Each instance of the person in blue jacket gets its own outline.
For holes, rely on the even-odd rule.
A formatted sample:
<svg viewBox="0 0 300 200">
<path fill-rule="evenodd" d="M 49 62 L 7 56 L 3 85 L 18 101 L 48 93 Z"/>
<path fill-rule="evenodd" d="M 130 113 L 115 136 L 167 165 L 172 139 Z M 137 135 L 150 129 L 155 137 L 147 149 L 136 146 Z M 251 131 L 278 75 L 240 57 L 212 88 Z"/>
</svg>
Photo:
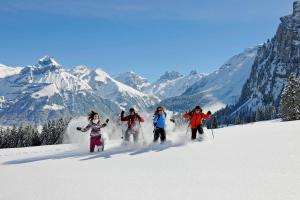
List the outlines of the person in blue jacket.
<svg viewBox="0 0 300 200">
<path fill-rule="evenodd" d="M 161 143 L 164 143 L 166 140 L 166 134 L 165 130 L 166 124 L 166 117 L 167 115 L 163 107 L 161 106 L 157 107 L 157 108 L 153 117 L 154 133 L 154 143 L 155 141 L 156 143 L 160 136 Z"/>
</svg>

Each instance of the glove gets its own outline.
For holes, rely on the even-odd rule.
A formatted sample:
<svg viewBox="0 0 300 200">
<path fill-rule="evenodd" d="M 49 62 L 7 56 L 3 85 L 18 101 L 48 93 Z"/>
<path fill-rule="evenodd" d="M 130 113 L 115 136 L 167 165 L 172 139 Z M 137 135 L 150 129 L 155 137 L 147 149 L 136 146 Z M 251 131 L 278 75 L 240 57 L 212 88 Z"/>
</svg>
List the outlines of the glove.
<svg viewBox="0 0 300 200">
<path fill-rule="evenodd" d="M 109 119 L 106 119 L 106 123 L 110 122 L 109 121 Z"/>
<path fill-rule="evenodd" d="M 122 116 L 126 113 L 125 112 L 123 109 L 121 112 L 121 116 Z"/>
<path fill-rule="evenodd" d="M 158 126 L 157 125 L 157 123 L 153 123 L 154 127 Z"/>
<path fill-rule="evenodd" d="M 75 128 L 79 131 L 81 131 L 83 129 L 80 127 Z"/>
<path fill-rule="evenodd" d="M 212 114 L 211 111 L 208 111 L 207 114 L 210 115 Z"/>
</svg>

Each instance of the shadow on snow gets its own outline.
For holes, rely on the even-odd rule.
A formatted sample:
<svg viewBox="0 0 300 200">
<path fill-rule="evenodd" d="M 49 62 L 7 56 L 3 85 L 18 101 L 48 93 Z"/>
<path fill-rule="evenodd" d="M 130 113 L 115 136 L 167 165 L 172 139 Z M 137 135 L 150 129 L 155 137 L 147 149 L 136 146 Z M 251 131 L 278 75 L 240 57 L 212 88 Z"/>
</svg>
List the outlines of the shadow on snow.
<svg viewBox="0 0 300 200">
<path fill-rule="evenodd" d="M 171 141 L 167 141 L 166 143 L 162 144 L 152 144 L 144 146 L 140 145 L 132 145 L 113 147 L 106 150 L 102 152 L 91 153 L 85 152 L 75 151 L 77 150 L 71 151 L 67 151 L 55 154 L 46 155 L 27 158 L 22 159 L 18 159 L 4 162 L 3 165 L 7 165 L 22 164 L 36 162 L 38 161 L 51 160 L 70 158 L 80 158 L 79 161 L 85 161 L 100 158 L 108 159 L 115 155 L 122 154 L 127 154 L 131 156 L 152 152 L 160 152 L 169 149 L 169 148 L 182 146 L 186 143 L 174 143 Z"/>
</svg>

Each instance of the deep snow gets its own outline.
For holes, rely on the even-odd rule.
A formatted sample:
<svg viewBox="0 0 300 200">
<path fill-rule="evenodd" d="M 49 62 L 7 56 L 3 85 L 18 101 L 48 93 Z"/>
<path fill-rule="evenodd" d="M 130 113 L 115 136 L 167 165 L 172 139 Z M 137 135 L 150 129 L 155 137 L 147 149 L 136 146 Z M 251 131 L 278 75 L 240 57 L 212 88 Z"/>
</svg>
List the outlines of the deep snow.
<svg viewBox="0 0 300 200">
<path fill-rule="evenodd" d="M 168 137 L 169 141 L 163 145 L 131 146 L 119 146 L 120 141 L 114 140 L 107 141 L 106 152 L 89 154 L 87 146 L 82 148 L 77 145 L 62 145 L 0 150 L 0 200 L 38 200 L 69 199 L 76 200 L 89 199 L 122 200 L 127 199 L 134 200 L 149 199 L 154 200 L 165 199 L 177 199 L 240 200 L 295 200 L 300 199 L 300 136 L 299 131 L 300 121 L 289 122 L 270 121 L 230 127 L 214 130 L 216 139 L 212 140 L 210 130 L 206 130 L 206 140 L 202 142 L 185 142 L 185 130 L 174 132 L 169 131 Z M 144 134 L 151 138 L 149 129 L 145 127 Z"/>
</svg>

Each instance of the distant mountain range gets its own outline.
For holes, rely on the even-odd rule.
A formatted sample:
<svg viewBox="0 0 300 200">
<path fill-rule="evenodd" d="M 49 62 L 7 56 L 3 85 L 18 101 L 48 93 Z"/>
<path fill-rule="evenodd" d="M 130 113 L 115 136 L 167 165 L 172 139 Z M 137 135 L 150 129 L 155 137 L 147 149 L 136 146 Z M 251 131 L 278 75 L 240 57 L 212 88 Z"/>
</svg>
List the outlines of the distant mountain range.
<svg viewBox="0 0 300 200">
<path fill-rule="evenodd" d="M 202 106 L 204 109 L 209 110 L 215 111 L 226 106 L 228 104 L 233 104 L 238 101 L 243 85 L 249 76 L 250 74 L 251 68 L 254 62 L 259 46 L 247 49 L 243 53 L 236 55 L 231 58 L 223 65 L 217 70 L 207 75 L 199 76 L 198 80 L 194 82 L 191 86 L 187 88 L 179 95 L 165 99 L 161 103 L 171 110 L 178 111 L 186 111 L 198 105 Z"/>
<path fill-rule="evenodd" d="M 171 104 L 170 101 L 178 102 L 175 98 L 182 98 L 184 105 L 192 105 L 186 101 L 187 97 L 198 93 L 202 90 L 198 85 L 204 82 L 209 82 L 210 87 L 221 87 L 217 79 L 223 80 L 229 76 L 234 77 L 233 72 L 244 72 L 246 77 L 249 70 L 249 61 L 242 56 L 238 56 L 240 62 L 231 62 L 225 66 L 230 66 L 230 70 L 224 66 L 217 72 L 210 74 L 203 74 L 193 71 L 186 75 L 182 75 L 175 71 L 167 72 L 161 76 L 158 80 L 153 83 L 131 71 L 112 76 L 100 69 L 94 69 L 84 66 L 77 66 L 69 70 L 64 69 L 53 57 L 45 56 L 39 60 L 37 64 L 30 66 L 14 68 L 2 65 L 0 67 L 0 83 L 2 87 L 0 89 L 0 124 L 9 124 L 17 122 L 32 123 L 39 123 L 51 118 L 78 116 L 86 113 L 92 109 L 97 110 L 105 115 L 111 116 L 115 115 L 122 109 L 127 109 L 134 107 L 139 110 L 146 111 L 156 105 L 163 104 L 169 108 Z M 232 92 L 227 95 L 225 91 L 218 101 L 210 102 L 210 104 L 222 102 L 222 107 L 227 103 L 233 103 Z M 239 92 L 241 79 L 237 78 L 232 81 L 236 81 L 240 84 L 229 82 L 237 88 L 234 94 Z M 250 57 L 255 55 L 255 50 L 248 50 L 243 55 Z M 209 91 L 205 92 L 208 96 Z"/>
<path fill-rule="evenodd" d="M 38 124 L 46 120 L 61 117 L 72 117 L 85 114 L 92 109 L 99 111 L 102 115 L 115 116 L 123 109 L 133 107 L 141 111 L 147 111 L 158 105 L 163 105 L 173 111 L 186 111 L 197 105 L 201 106 L 206 110 L 216 111 L 228 105 L 232 106 L 225 113 L 232 116 L 242 110 L 254 111 L 259 107 L 269 105 L 278 108 L 281 92 L 287 81 L 288 76 L 293 73 L 299 76 L 300 72 L 300 1 L 295 1 L 293 14 L 281 18 L 281 23 L 274 38 L 264 44 L 249 48 L 231 58 L 217 70 L 209 74 L 205 74 L 192 71 L 188 75 L 183 75 L 175 71 L 166 72 L 156 81 L 152 83 L 132 71 L 111 76 L 99 68 L 94 69 L 84 66 L 78 66 L 68 70 L 63 68 L 53 57 L 46 56 L 40 59 L 36 65 L 21 67 L 12 67 L 0 64 L 0 124 L 29 123 L 34 123 Z"/>
</svg>

